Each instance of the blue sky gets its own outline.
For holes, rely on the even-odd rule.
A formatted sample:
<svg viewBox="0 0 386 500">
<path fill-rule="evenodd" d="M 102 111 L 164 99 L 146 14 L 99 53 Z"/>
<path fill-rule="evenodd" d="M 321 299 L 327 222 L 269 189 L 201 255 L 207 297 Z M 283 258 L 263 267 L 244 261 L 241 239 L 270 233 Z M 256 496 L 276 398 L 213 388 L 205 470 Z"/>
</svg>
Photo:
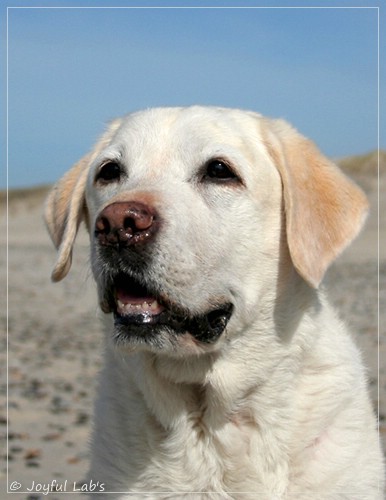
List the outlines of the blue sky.
<svg viewBox="0 0 386 500">
<path fill-rule="evenodd" d="M 5 27 L 8 5 L 8 31 L 2 29 L 2 46 L 3 62 L 8 51 L 8 111 L 8 120 L 2 119 L 2 164 L 6 163 L 6 140 L 8 131 L 8 165 L 9 187 L 22 187 L 55 182 L 79 157 L 86 153 L 111 118 L 145 107 L 202 104 L 244 108 L 287 119 L 304 134 L 312 138 L 327 155 L 334 157 L 365 153 L 378 147 L 378 8 L 379 2 L 340 1 L 259 2 L 154 2 L 86 1 L 1 2 L 1 27 Z M 322 9 L 269 8 L 261 9 L 196 8 L 206 6 L 311 6 L 320 4 L 326 7 Z M 155 6 L 196 6 L 188 9 L 168 8 L 110 8 L 114 6 Z M 72 6 L 110 6 L 106 9 L 62 8 Z M 6 103 L 6 80 L 2 77 L 2 102 Z M 51 8 L 14 8 L 17 6 L 45 6 Z M 6 186 L 6 175 L 1 175 L 0 187 Z M 385 148 L 385 136 L 381 134 L 381 147 Z"/>
</svg>

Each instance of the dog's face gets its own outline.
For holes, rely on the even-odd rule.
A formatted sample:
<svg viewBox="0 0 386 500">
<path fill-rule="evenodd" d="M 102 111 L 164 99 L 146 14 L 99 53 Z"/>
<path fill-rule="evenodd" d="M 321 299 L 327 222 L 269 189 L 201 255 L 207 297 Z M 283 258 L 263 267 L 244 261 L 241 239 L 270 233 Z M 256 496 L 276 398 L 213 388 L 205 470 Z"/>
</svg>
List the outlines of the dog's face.
<svg viewBox="0 0 386 500">
<path fill-rule="evenodd" d="M 329 263 L 359 230 L 367 206 L 362 193 L 353 185 L 308 142 L 283 122 L 264 119 L 260 115 L 233 110 L 194 107 L 158 109 L 137 113 L 115 121 L 93 151 L 70 171 L 52 193 L 47 204 L 46 221 L 60 252 L 53 279 L 60 279 L 67 273 L 71 258 L 71 250 L 79 221 L 84 217 L 90 232 L 93 273 L 97 283 L 102 311 L 114 314 L 114 340 L 125 347 L 172 353 L 179 356 L 218 350 L 229 338 L 236 336 L 274 307 L 280 293 L 294 277 L 300 275 L 311 286 L 316 287 Z"/>
<path fill-rule="evenodd" d="M 258 124 L 251 118 L 229 113 L 225 116 L 218 112 L 189 111 L 177 109 L 151 111 L 128 117 L 123 120 L 110 142 L 93 161 L 88 174 L 86 196 L 91 232 L 92 266 L 98 286 L 103 309 L 114 314 L 117 339 L 121 342 L 136 343 L 174 351 L 181 346 L 193 351 L 213 349 L 228 324 L 239 326 L 254 315 L 262 288 L 276 286 L 281 228 L 281 183 L 279 174 L 261 141 L 256 140 Z"/>
</svg>

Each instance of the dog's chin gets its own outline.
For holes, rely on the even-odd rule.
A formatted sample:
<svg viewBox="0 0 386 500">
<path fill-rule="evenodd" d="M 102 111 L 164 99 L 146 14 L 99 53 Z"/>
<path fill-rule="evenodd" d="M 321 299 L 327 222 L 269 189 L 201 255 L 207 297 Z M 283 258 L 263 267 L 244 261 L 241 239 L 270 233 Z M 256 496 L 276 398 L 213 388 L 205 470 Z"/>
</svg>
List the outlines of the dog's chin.
<svg viewBox="0 0 386 500">
<path fill-rule="evenodd" d="M 154 288 L 126 274 L 120 274 L 113 278 L 103 293 L 102 309 L 107 313 L 112 312 L 114 316 L 114 330 L 113 341 L 121 347 L 136 348 L 146 348 L 156 352 L 161 350 L 176 352 L 188 350 L 196 353 L 209 351 L 215 345 L 224 332 L 233 312 L 233 304 L 224 300 L 220 302 L 216 301 L 216 306 L 202 313 L 192 313 L 188 310 L 169 300 L 165 293 L 157 293 Z"/>
</svg>

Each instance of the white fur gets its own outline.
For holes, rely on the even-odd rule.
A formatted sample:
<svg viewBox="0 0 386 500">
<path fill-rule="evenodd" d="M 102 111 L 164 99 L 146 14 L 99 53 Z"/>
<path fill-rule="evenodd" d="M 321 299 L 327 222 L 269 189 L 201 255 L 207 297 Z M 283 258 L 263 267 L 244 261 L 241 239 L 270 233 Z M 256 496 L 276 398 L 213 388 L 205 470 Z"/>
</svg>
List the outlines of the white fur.
<svg viewBox="0 0 386 500">
<path fill-rule="evenodd" d="M 325 268 L 359 231 L 367 207 L 362 194 L 317 152 L 302 151 L 303 138 L 283 122 L 270 121 L 257 114 L 223 109 L 194 107 L 147 110 L 116 121 L 81 167 L 75 179 L 87 175 L 87 181 L 59 184 L 47 204 L 47 223 L 56 244 L 68 252 L 60 255 L 53 277 L 60 280 L 69 269 L 68 255 L 84 206 L 91 237 L 93 270 L 99 287 L 98 270 L 105 265 L 96 255 L 93 229 L 97 215 L 112 200 L 151 199 L 163 221 L 149 271 L 152 280 L 162 284 L 165 295 L 197 315 L 224 298 L 234 303 L 234 312 L 225 332 L 213 346 L 201 345 L 188 334 L 181 335 L 177 346 L 169 344 L 163 350 L 120 347 L 114 345 L 112 315 L 105 315 L 106 331 L 105 365 L 101 375 L 95 413 L 90 480 L 104 482 L 108 499 L 155 498 L 294 500 L 382 499 L 383 486 L 383 464 L 361 356 L 318 285 Z M 304 224 L 304 239 L 314 246 L 325 237 L 305 219 L 305 210 L 313 210 L 302 173 L 294 170 L 293 156 L 304 159 L 304 171 L 317 163 L 315 177 L 320 176 L 320 190 L 328 191 L 323 182 L 330 173 L 342 208 L 332 209 L 326 192 L 319 194 L 323 223 L 332 228 L 325 250 L 314 251 L 297 245 L 298 237 L 286 220 L 297 221 L 296 230 Z M 215 157 L 229 160 L 243 179 L 243 185 L 233 186 L 200 182 L 198 173 L 207 160 Z M 127 177 L 121 183 L 99 188 L 93 182 L 96 171 L 104 160 L 116 158 L 127 168 Z M 76 184 L 81 185 L 84 201 L 75 218 L 68 206 Z"/>
</svg>

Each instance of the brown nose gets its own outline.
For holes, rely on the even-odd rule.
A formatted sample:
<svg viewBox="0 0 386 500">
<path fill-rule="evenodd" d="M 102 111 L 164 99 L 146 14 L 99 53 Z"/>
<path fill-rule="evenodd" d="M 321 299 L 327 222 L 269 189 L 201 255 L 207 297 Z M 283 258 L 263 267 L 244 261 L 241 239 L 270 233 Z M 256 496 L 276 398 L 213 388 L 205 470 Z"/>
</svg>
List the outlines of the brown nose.
<svg viewBox="0 0 386 500">
<path fill-rule="evenodd" d="M 128 202 L 119 202 L 113 203 L 104 208 L 97 218 L 95 225 L 95 235 L 101 245 L 106 246 L 124 247 L 147 242 L 155 233 L 158 227 L 158 218 L 155 210 L 142 202 L 134 201 Z"/>
</svg>

